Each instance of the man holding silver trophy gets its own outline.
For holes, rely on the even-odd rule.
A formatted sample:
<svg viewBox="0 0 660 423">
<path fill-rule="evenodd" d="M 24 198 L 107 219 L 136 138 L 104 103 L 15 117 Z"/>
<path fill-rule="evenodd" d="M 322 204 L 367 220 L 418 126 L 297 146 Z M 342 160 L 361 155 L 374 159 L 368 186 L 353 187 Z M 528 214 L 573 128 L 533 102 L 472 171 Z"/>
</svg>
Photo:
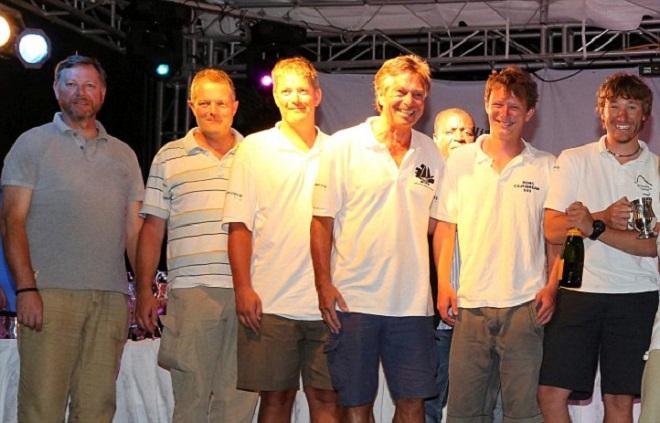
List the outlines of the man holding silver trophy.
<svg viewBox="0 0 660 423">
<path fill-rule="evenodd" d="M 658 189 L 660 182 L 658 157 L 639 138 L 639 134 L 651 114 L 652 92 L 641 78 L 633 74 L 615 73 L 604 80 L 597 92 L 597 110 L 606 133 L 598 141 L 563 151 L 556 161 L 545 206 L 545 231 L 547 239 L 554 244 L 562 244 L 568 228 L 578 228 L 585 238 L 585 253 L 582 286 L 578 289 L 561 289 L 558 294 L 555 315 L 545 330 L 544 355 L 540 378 L 539 400 L 544 416 L 554 422 L 569 422 L 567 403 L 569 399 L 586 399 L 591 396 L 597 367 L 600 362 L 601 390 L 604 402 L 606 421 L 632 422 L 633 399 L 640 394 L 644 352 L 648 347 L 658 302 L 658 275 L 655 233 L 657 229 L 653 209 L 658 210 Z"/>
</svg>

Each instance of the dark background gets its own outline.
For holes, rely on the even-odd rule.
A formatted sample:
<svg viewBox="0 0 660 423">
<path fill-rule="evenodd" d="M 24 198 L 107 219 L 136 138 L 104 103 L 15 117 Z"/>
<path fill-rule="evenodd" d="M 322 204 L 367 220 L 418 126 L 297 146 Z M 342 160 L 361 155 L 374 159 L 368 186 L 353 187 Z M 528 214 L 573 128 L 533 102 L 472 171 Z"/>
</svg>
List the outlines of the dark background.
<svg viewBox="0 0 660 423">
<path fill-rule="evenodd" d="M 156 150 L 155 130 L 156 113 L 156 77 L 140 63 L 128 55 L 114 51 L 74 32 L 56 25 L 37 16 L 24 12 L 23 19 L 26 27 L 41 28 L 50 38 L 52 52 L 50 58 L 41 69 L 26 69 L 14 55 L 0 55 L 0 161 L 4 158 L 18 136 L 30 128 L 52 121 L 53 116 L 59 109 L 52 87 L 54 68 L 59 61 L 74 53 L 98 58 L 108 75 L 107 92 L 104 105 L 98 117 L 109 133 L 130 145 L 135 150 L 145 177 Z M 245 78 L 233 77 L 240 106 L 234 121 L 234 127 L 245 135 L 261 129 L 270 128 L 280 117 L 269 92 L 257 89 Z M 175 136 L 160 140 L 164 144 Z M 168 122 L 163 127 L 168 128 Z M 194 126 L 194 117 L 191 121 Z"/>
</svg>

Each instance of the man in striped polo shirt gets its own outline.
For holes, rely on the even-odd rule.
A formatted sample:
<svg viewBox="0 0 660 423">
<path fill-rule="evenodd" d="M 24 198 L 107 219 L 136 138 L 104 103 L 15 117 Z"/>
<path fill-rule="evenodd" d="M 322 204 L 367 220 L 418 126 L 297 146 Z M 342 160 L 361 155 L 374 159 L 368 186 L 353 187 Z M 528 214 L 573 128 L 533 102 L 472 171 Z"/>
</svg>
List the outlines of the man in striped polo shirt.
<svg viewBox="0 0 660 423">
<path fill-rule="evenodd" d="M 164 326 L 158 362 L 170 370 L 175 400 L 173 422 L 251 422 L 257 398 L 254 393 L 236 390 L 236 338 L 237 322 L 231 274 L 227 256 L 227 234 L 221 227 L 227 180 L 236 145 L 243 137 L 231 127 L 238 106 L 232 81 L 225 72 L 215 69 L 204 69 L 196 74 L 191 84 L 189 106 L 199 126 L 191 129 L 184 138 L 166 144 L 157 154 L 151 166 L 142 213 L 145 218 L 138 245 L 137 276 L 138 291 L 137 318 L 141 326 L 153 333 L 157 323 L 157 305 L 152 293 L 152 280 L 158 265 L 163 238 L 167 229 L 167 264 L 170 291 L 167 316 L 160 316 Z"/>
</svg>

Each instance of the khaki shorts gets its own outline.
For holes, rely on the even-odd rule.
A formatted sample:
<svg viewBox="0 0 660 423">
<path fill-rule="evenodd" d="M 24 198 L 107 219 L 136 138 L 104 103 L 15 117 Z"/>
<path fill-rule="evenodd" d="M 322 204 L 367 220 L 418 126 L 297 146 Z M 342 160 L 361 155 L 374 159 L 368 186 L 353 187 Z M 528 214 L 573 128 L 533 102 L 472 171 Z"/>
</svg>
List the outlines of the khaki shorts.
<svg viewBox="0 0 660 423">
<path fill-rule="evenodd" d="M 265 313 L 261 320 L 261 331 L 257 334 L 241 324 L 238 333 L 238 388 L 255 391 L 278 391 L 298 389 L 301 375 L 305 387 L 329 390 L 333 389 L 329 374 L 324 348 L 329 335 L 329 331 L 323 321 L 311 321 L 295 320 Z"/>
<path fill-rule="evenodd" d="M 536 322 L 536 309 L 532 301 L 517 306 L 502 308 L 483 307 L 479 308 L 460 308 L 452 339 L 449 364 L 449 385 L 447 421 L 464 423 L 490 421 L 495 406 L 500 385 L 505 421 L 515 421 L 521 423 L 542 423 L 542 417 L 536 398 L 539 370 L 542 358 L 543 327 Z"/>
</svg>

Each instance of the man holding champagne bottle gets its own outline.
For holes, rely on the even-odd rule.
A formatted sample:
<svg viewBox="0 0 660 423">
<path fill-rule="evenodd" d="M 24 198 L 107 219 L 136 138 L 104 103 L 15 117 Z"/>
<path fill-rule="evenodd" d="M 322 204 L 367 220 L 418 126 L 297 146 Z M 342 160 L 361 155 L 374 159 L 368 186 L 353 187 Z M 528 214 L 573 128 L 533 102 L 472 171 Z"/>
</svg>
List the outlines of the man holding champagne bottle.
<svg viewBox="0 0 660 423">
<path fill-rule="evenodd" d="M 546 421 L 570 422 L 567 405 L 569 399 L 586 399 L 591 396 L 597 367 L 600 361 L 601 382 L 606 422 L 632 422 L 632 401 L 640 392 L 641 378 L 644 365 L 642 357 L 649 344 L 652 325 L 658 302 L 658 276 L 655 238 L 641 239 L 638 231 L 628 230 L 628 220 L 632 209 L 630 200 L 650 196 L 657 211 L 660 180 L 658 172 L 658 159 L 639 138 L 639 133 L 651 113 L 652 93 L 642 79 L 635 75 L 616 73 L 606 79 L 597 92 L 597 110 L 606 133 L 598 141 L 567 150 L 561 153 L 554 168 L 544 214 L 546 237 L 550 243 L 563 244 L 568 228 L 577 228 L 584 238 L 584 264 L 581 288 L 561 289 L 558 294 L 555 316 L 545 330 L 543 363 L 540 377 L 539 400 Z"/>
</svg>

